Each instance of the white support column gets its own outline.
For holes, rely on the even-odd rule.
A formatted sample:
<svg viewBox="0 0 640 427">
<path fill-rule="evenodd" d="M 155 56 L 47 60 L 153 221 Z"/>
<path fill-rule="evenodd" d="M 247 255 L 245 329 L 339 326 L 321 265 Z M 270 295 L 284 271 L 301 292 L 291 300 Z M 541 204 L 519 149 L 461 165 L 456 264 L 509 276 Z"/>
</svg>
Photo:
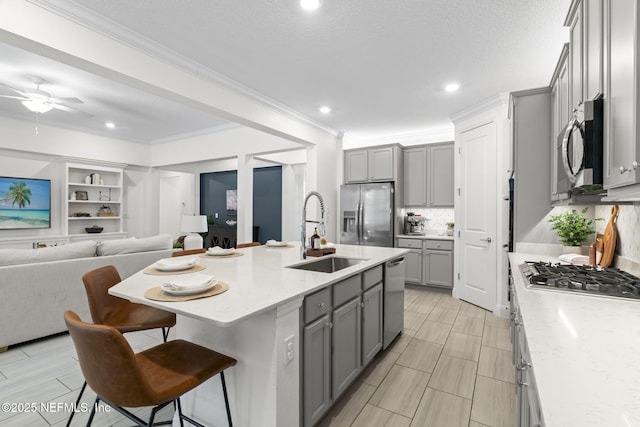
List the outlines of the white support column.
<svg viewBox="0 0 640 427">
<path fill-rule="evenodd" d="M 237 179 L 238 189 L 237 234 L 237 239 L 238 243 L 246 243 L 252 241 L 253 219 L 253 170 L 255 161 L 253 155 L 249 154 L 243 154 L 238 157 L 238 170 Z"/>
</svg>

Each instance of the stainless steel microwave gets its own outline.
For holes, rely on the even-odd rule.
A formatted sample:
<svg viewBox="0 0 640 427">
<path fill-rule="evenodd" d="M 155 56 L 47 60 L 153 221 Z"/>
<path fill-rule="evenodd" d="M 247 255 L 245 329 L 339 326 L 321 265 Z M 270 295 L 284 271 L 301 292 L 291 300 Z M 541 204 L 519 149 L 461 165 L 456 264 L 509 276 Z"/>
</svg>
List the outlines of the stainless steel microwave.
<svg viewBox="0 0 640 427">
<path fill-rule="evenodd" d="M 563 139 L 559 147 L 559 155 L 562 160 L 565 173 L 572 187 L 598 186 L 603 184 L 603 98 L 600 96 L 592 101 L 587 101 L 581 104 L 559 137 Z"/>
</svg>

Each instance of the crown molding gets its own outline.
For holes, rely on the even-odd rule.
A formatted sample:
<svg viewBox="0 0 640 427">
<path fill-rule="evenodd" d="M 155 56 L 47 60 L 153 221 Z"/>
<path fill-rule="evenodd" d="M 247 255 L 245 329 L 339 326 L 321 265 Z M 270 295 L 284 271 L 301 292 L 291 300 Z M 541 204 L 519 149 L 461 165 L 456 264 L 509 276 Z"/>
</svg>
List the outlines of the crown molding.
<svg viewBox="0 0 640 427">
<path fill-rule="evenodd" d="M 218 126 L 206 128 L 180 134 L 173 135 L 168 137 L 156 139 L 148 142 L 151 144 L 159 144 L 172 142 L 189 138 L 220 132 L 237 128 L 243 127 L 243 125 L 237 123 L 231 122 L 232 123 L 223 124 Z"/>
<path fill-rule="evenodd" d="M 501 93 L 478 103 L 472 106 L 450 116 L 450 119 L 454 124 L 468 118 L 497 107 L 503 107 L 508 108 L 508 103 L 510 95 L 509 93 Z"/>
<path fill-rule="evenodd" d="M 120 43 L 190 72 L 219 85 L 243 95 L 278 112 L 285 114 L 305 123 L 316 127 L 332 135 L 337 136 L 339 132 L 296 111 L 283 104 L 266 96 L 171 49 L 153 40 L 131 30 L 114 21 L 96 13 L 81 5 L 70 1 L 62 2 L 55 0 L 25 0 L 31 3 Z"/>
<path fill-rule="evenodd" d="M 396 143 L 405 146 L 427 143 L 445 142 L 454 140 L 455 132 L 453 125 L 449 127 L 438 128 L 387 135 L 361 139 L 349 137 L 348 132 L 344 138 L 344 149 L 366 146 L 382 145 Z"/>
</svg>

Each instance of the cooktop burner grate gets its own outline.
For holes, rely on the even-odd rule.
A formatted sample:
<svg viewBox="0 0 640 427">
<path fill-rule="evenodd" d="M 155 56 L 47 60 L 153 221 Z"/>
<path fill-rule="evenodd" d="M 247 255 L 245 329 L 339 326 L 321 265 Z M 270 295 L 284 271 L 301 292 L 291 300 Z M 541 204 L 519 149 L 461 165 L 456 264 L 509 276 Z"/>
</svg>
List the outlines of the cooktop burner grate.
<svg viewBox="0 0 640 427">
<path fill-rule="evenodd" d="M 640 278 L 616 268 L 593 267 L 584 265 L 561 264 L 540 262 L 527 262 L 519 267 L 532 287 L 551 289 L 605 296 L 635 299 L 640 299 Z"/>
</svg>

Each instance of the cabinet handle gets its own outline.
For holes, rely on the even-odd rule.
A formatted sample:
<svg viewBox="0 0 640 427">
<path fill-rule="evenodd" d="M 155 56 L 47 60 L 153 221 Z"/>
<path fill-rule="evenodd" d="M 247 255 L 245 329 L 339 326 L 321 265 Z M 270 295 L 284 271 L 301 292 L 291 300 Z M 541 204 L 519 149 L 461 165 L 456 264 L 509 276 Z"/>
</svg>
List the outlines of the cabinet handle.
<svg viewBox="0 0 640 427">
<path fill-rule="evenodd" d="M 531 363 L 525 362 L 524 362 L 515 367 L 517 368 L 516 369 L 520 371 L 524 371 L 528 369 L 532 366 Z"/>
<path fill-rule="evenodd" d="M 364 302 L 360 302 L 362 303 L 359 303 L 359 306 L 362 308 L 366 307 L 365 306 Z"/>
<path fill-rule="evenodd" d="M 326 327 L 333 328 L 333 323 L 331 322 L 329 322 L 325 324 Z"/>
<path fill-rule="evenodd" d="M 620 174 L 624 174 L 624 173 L 632 171 L 637 169 L 638 165 L 638 163 L 637 161 L 633 161 L 631 167 L 629 168 L 625 168 L 622 164 L 619 168 Z"/>
<path fill-rule="evenodd" d="M 522 381 L 518 381 L 517 384 L 522 387 L 528 387 L 528 383 Z"/>
<path fill-rule="evenodd" d="M 318 304 L 318 308 L 322 310 L 325 309 L 326 306 L 324 302 Z"/>
</svg>

